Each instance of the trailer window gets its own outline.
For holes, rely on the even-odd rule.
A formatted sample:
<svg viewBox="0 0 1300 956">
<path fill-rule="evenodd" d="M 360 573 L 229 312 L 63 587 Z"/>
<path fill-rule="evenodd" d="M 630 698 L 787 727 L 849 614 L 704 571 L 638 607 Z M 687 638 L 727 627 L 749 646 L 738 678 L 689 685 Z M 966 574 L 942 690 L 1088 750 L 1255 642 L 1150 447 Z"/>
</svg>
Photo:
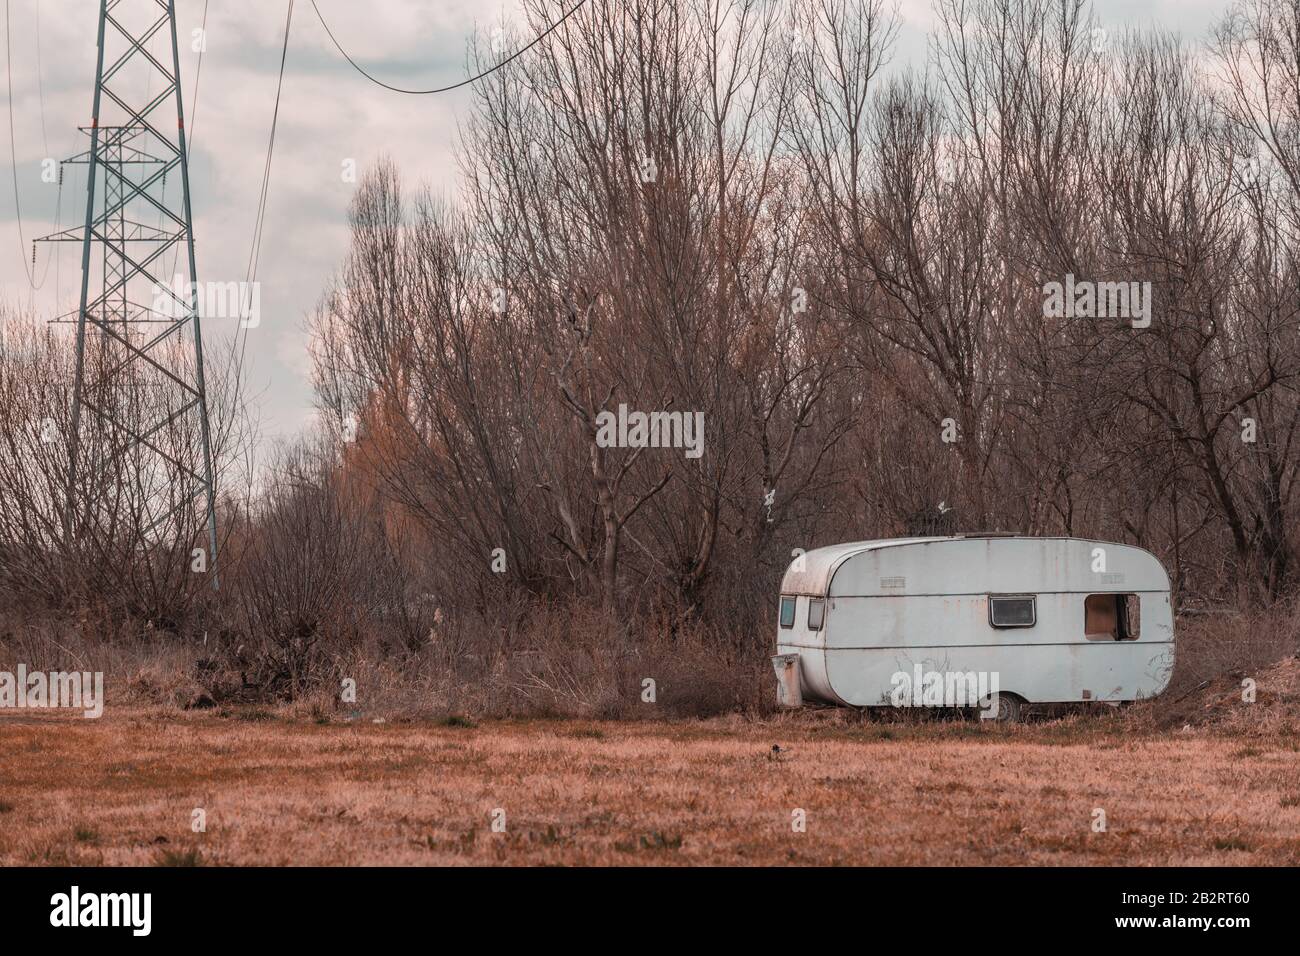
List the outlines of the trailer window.
<svg viewBox="0 0 1300 956">
<path fill-rule="evenodd" d="M 1135 594 L 1092 594 L 1085 599 L 1085 637 L 1089 640 L 1136 640 L 1140 635 L 1140 597 Z"/>
<path fill-rule="evenodd" d="M 824 599 L 813 599 L 809 600 L 808 627 L 811 630 L 819 630 L 823 627 L 825 604 Z"/>
<path fill-rule="evenodd" d="M 989 619 L 992 627 L 999 628 L 1033 627 L 1036 622 L 1036 613 L 1035 598 L 1031 596 L 991 596 L 989 598 Z"/>
<path fill-rule="evenodd" d="M 782 596 L 780 602 L 780 627 L 785 628 L 790 628 L 794 625 L 796 610 L 796 598 L 792 596 Z"/>
</svg>

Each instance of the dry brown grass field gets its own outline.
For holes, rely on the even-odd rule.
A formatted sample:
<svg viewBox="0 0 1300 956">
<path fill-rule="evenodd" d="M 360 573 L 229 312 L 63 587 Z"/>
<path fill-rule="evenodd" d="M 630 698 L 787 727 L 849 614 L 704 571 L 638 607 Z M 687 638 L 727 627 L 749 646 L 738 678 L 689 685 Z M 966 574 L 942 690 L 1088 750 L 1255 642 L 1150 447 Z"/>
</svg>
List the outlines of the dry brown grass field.
<svg viewBox="0 0 1300 956">
<path fill-rule="evenodd" d="M 160 708 L 111 711 L 98 721 L 52 716 L 0 717 L 0 864 L 205 864 L 933 864 L 1300 864 L 1300 744 L 1293 717 L 1297 663 L 1291 660 L 1261 679 L 1258 703 L 1239 705 L 1227 682 L 1198 696 L 1159 723 L 1140 711 L 1108 716 L 1079 715 L 1009 727 L 972 721 L 886 722 L 840 711 L 676 721 L 383 721 L 367 715 L 308 716 L 246 709 L 199 713 Z M 190 828 L 195 807 L 206 812 L 206 832 Z M 806 811 L 806 832 L 791 828 L 795 809 Z M 1106 832 L 1092 828 L 1097 807 L 1106 812 Z M 493 832 L 492 813 L 503 809 L 505 832 Z"/>
</svg>

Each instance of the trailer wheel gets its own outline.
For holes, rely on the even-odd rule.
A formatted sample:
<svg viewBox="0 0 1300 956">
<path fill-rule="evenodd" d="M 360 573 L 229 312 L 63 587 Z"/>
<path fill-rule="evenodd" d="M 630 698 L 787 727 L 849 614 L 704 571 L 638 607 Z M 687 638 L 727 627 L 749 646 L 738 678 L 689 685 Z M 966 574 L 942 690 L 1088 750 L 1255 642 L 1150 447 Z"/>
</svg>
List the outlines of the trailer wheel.
<svg viewBox="0 0 1300 956">
<path fill-rule="evenodd" d="M 1020 723 L 1023 712 L 1023 703 L 1022 699 L 1012 694 L 999 692 L 996 697 L 996 712 L 989 718 L 999 723 Z M 982 703 L 982 710 L 987 711 L 990 703 L 990 699 L 986 698 Z"/>
</svg>

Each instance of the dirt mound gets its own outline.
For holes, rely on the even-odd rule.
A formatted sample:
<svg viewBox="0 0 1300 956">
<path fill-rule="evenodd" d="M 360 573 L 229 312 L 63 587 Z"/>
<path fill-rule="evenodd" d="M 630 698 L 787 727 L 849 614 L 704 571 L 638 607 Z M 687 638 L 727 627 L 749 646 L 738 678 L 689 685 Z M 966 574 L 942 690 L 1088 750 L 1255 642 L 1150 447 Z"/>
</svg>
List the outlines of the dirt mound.
<svg viewBox="0 0 1300 956">
<path fill-rule="evenodd" d="M 1163 730 L 1179 730 L 1185 727 L 1215 729 L 1255 736 L 1300 733 L 1300 658 L 1288 657 L 1277 663 L 1258 669 L 1254 672 L 1236 671 L 1202 683 L 1180 693 L 1168 695 L 1153 703 L 1152 716 L 1157 727 Z"/>
</svg>

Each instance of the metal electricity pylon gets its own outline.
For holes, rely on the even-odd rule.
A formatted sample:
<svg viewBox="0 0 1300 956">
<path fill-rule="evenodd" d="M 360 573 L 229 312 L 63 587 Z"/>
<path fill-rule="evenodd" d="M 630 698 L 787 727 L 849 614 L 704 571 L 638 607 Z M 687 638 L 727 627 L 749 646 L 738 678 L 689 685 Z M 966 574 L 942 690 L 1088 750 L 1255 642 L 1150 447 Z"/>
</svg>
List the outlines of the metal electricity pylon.
<svg viewBox="0 0 1300 956">
<path fill-rule="evenodd" d="M 96 73 L 88 149 L 66 161 L 88 165 L 85 225 L 45 237 L 46 241 L 81 242 L 80 309 L 68 319 L 76 323 L 76 370 L 72 400 L 65 532 L 75 538 L 125 500 L 145 542 L 188 539 L 190 547 L 206 525 L 206 562 L 215 582 L 217 547 L 214 472 L 203 362 L 199 293 L 192 229 L 191 201 L 174 0 L 100 0 Z"/>
</svg>

